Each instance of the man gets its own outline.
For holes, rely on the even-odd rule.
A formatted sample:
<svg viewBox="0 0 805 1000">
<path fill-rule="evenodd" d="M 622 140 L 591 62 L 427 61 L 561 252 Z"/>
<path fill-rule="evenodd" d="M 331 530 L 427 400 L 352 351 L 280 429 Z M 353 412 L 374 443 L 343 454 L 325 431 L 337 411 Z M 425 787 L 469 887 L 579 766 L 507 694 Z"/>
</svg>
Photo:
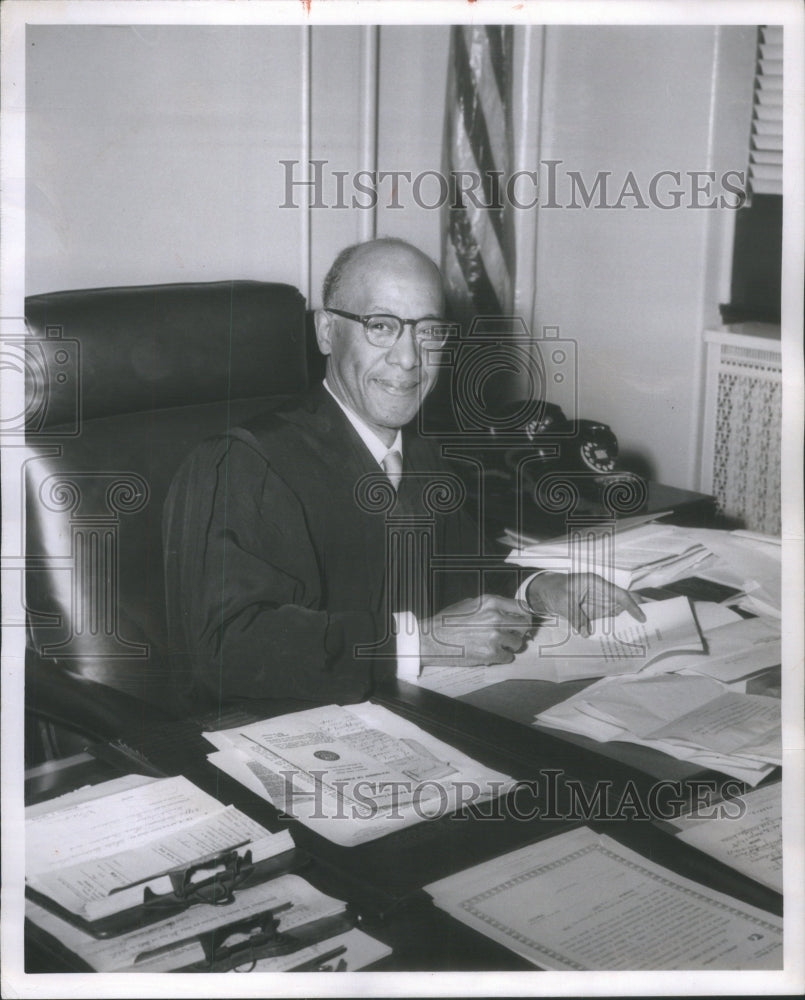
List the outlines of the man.
<svg viewBox="0 0 805 1000">
<path fill-rule="evenodd" d="M 436 448 L 408 427 L 435 383 L 444 304 L 439 270 L 424 254 L 402 241 L 386 239 L 351 247 L 338 256 L 323 285 L 324 308 L 315 313 L 317 344 L 327 359 L 326 380 L 295 407 L 271 413 L 198 448 L 177 476 L 167 502 L 165 520 L 169 627 L 181 674 L 194 690 L 216 701 L 268 699 L 347 703 L 363 700 L 384 675 L 412 676 L 431 664 L 462 666 L 510 662 L 532 626 L 534 613 L 559 612 L 585 628 L 592 616 L 626 608 L 643 619 L 631 596 L 592 577 L 569 584 L 562 574 L 537 574 L 522 588 L 524 600 L 480 592 L 484 577 L 463 558 L 480 552 L 477 529 L 467 514 L 448 503 L 434 506 L 427 486 L 439 481 L 450 486 Z"/>
</svg>

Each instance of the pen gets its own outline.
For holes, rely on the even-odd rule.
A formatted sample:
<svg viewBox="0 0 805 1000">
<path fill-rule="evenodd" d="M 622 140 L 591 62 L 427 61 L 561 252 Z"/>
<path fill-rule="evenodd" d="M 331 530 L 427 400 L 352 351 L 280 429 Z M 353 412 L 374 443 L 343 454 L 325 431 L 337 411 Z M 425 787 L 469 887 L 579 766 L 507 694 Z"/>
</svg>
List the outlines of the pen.
<svg viewBox="0 0 805 1000">
<path fill-rule="evenodd" d="M 316 956 L 311 959 L 289 969 L 290 972 L 319 971 L 343 971 L 347 967 L 345 962 L 338 963 L 343 968 L 333 970 L 320 968 L 323 964 L 346 953 L 347 949 L 346 944 Z"/>
</svg>

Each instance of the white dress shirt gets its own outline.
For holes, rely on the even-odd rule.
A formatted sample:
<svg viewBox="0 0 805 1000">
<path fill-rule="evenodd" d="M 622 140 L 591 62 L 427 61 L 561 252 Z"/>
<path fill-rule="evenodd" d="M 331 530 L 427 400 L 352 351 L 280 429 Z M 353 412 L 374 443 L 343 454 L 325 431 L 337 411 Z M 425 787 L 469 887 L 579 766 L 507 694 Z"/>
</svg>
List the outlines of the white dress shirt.
<svg viewBox="0 0 805 1000">
<path fill-rule="evenodd" d="M 410 610 L 393 614 L 395 634 L 397 638 L 397 678 L 413 681 L 421 674 L 419 625 L 415 616 Z M 322 384 L 339 406 L 381 468 L 384 459 L 389 452 L 396 451 L 403 457 L 402 433 L 398 430 L 394 441 L 390 447 L 385 445 L 360 417 L 336 396 L 325 379 Z M 526 592 L 531 580 L 547 570 L 537 570 L 522 582 L 515 595 L 515 599 L 527 605 Z"/>
<path fill-rule="evenodd" d="M 415 616 L 410 610 L 393 614 L 397 656 L 397 678 L 409 680 L 417 679 L 421 671 L 419 627 Z M 383 461 L 389 452 L 396 451 L 403 457 L 402 431 L 398 429 L 395 439 L 390 447 L 385 445 L 360 417 L 336 396 L 325 379 L 323 385 L 339 406 L 381 469 Z"/>
</svg>

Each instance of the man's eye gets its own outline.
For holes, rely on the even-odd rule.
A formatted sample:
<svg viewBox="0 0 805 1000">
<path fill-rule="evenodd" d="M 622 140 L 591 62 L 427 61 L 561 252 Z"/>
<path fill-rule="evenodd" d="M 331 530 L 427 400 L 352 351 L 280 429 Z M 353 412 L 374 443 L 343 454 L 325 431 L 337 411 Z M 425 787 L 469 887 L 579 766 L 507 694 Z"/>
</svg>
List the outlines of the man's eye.
<svg viewBox="0 0 805 1000">
<path fill-rule="evenodd" d="M 369 330 L 374 333 L 381 335 L 393 333 L 393 325 L 389 320 L 382 318 L 373 318 L 368 321 Z"/>
</svg>

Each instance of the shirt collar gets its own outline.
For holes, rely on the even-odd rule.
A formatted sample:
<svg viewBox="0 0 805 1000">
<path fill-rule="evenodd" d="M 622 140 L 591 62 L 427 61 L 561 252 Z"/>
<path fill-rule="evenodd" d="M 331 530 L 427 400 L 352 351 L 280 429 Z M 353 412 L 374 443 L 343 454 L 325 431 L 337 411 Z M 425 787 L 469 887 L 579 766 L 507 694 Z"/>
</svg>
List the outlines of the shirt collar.
<svg viewBox="0 0 805 1000">
<path fill-rule="evenodd" d="M 358 415 L 339 399 L 332 390 L 325 379 L 322 384 L 336 402 L 352 425 L 378 464 L 382 465 L 383 460 L 390 451 L 398 451 L 402 457 L 403 450 L 401 429 L 399 429 L 391 446 L 386 446 Z"/>
</svg>

